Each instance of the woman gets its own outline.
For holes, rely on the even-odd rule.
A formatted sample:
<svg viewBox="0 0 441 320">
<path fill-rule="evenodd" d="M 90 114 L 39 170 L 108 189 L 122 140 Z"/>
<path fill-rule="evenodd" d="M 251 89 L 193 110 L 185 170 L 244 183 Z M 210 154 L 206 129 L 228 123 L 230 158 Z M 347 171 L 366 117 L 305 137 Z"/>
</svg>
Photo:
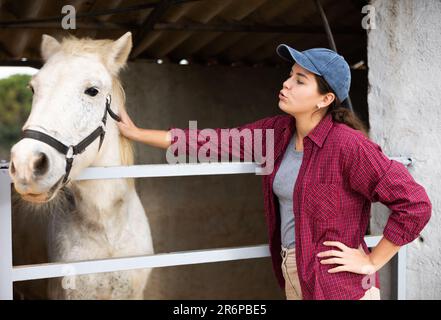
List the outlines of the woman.
<svg viewBox="0 0 441 320">
<path fill-rule="evenodd" d="M 256 129 L 274 129 L 274 170 L 263 178 L 264 199 L 270 249 L 275 274 L 288 299 L 343 299 L 366 300 L 380 299 L 378 271 L 397 253 L 400 247 L 416 239 L 430 218 L 432 206 L 424 188 L 416 182 L 401 163 L 387 158 L 382 152 L 381 147 L 369 140 L 361 122 L 354 113 L 340 105 L 347 98 L 350 85 L 350 69 L 343 57 L 329 49 L 317 48 L 300 52 L 286 45 L 280 45 L 276 51 L 281 57 L 294 63 L 290 74 L 279 94 L 279 107 L 287 114 L 270 117 L 236 128 L 240 131 L 247 129 L 254 133 Z M 165 149 L 171 145 L 183 144 L 187 152 L 194 145 L 197 149 L 212 142 L 190 137 L 188 128 L 184 130 L 186 139 L 180 142 L 173 127 L 168 131 L 137 128 L 124 112 L 119 127 L 122 134 L 131 139 Z M 392 211 L 379 244 L 370 252 L 364 240 L 370 216 L 371 203 L 381 201 Z M 238 154 L 240 159 L 245 158 L 244 142 L 241 138 L 239 151 L 229 147 L 226 151 L 230 154 Z M 218 148 L 210 149 L 223 152 L 223 144 Z M 221 139 L 220 129 L 215 129 L 219 139 Z"/>
</svg>

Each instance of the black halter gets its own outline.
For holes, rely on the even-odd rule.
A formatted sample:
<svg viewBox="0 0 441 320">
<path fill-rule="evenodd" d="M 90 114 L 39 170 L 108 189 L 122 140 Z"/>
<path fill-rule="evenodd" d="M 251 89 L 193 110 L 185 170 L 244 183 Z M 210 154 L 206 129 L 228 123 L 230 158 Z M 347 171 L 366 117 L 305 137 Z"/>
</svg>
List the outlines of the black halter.
<svg viewBox="0 0 441 320">
<path fill-rule="evenodd" d="M 82 153 L 88 146 L 96 140 L 96 138 L 100 137 L 99 150 L 100 150 L 102 144 L 105 136 L 105 130 L 107 119 L 107 113 L 116 121 L 120 122 L 121 118 L 110 109 L 111 100 L 111 96 L 109 94 L 106 98 L 106 105 L 104 113 L 102 120 L 102 124 L 89 135 L 84 139 L 76 145 L 67 146 L 56 139 L 42 132 L 34 130 L 23 130 L 23 138 L 28 138 L 37 140 L 47 144 L 54 148 L 61 153 L 66 156 L 66 172 L 63 179 L 62 184 L 64 185 L 68 182 L 68 178 L 72 165 L 75 156 Z"/>
</svg>

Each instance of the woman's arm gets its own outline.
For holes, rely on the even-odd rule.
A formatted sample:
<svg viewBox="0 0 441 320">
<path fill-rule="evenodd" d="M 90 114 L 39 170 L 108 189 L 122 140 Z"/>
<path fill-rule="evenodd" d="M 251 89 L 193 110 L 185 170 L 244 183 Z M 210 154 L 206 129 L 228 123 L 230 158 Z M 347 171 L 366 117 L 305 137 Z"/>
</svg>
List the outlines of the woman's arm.
<svg viewBox="0 0 441 320">
<path fill-rule="evenodd" d="M 267 132 L 262 132 L 268 129 L 274 129 L 274 124 L 280 116 L 268 117 L 235 128 L 195 129 L 197 130 L 187 128 L 181 129 L 172 127 L 167 130 L 161 130 L 143 129 L 136 126 L 132 121 L 125 110 L 121 110 L 120 114 L 122 121 L 118 123 L 118 127 L 122 135 L 132 140 L 160 148 L 167 149 L 172 144 L 176 147 L 175 154 L 178 149 L 184 151 L 187 155 L 191 152 L 197 155 L 201 148 L 208 149 L 212 152 L 212 156 L 217 157 L 221 155 L 228 155 L 239 159 L 242 161 L 249 158 L 249 161 L 257 161 L 254 156 L 252 149 L 255 145 L 256 132 L 260 130 L 262 133 L 259 142 L 264 150 L 269 138 Z M 229 141 L 224 141 L 222 133 L 223 130 L 228 130 L 232 135 L 226 138 Z M 216 139 L 207 136 L 207 130 L 211 130 Z"/>
<path fill-rule="evenodd" d="M 378 245 L 374 248 L 369 256 L 371 262 L 374 267 L 375 271 L 379 270 L 399 251 L 400 247 L 383 236 Z"/>
<path fill-rule="evenodd" d="M 346 173 L 345 178 L 352 190 L 356 191 L 372 202 L 380 202 L 387 206 L 391 211 L 388 221 L 384 229 L 382 239 L 368 256 L 361 248 L 350 248 L 339 242 L 332 241 L 324 242 L 325 245 L 338 247 L 341 251 L 331 250 L 320 253 L 318 257 L 332 257 L 320 262 L 324 264 L 342 264 L 328 271 L 333 272 L 348 271 L 363 274 L 369 274 L 378 270 L 383 266 L 398 252 L 400 247 L 409 243 L 416 239 L 429 220 L 431 215 L 432 205 L 424 188 L 415 181 L 404 165 L 394 160 L 387 158 L 383 153 L 380 146 L 366 138 L 344 144 L 347 149 L 346 158 L 343 164 Z M 357 161 L 350 161 L 350 159 L 357 159 Z"/>
<path fill-rule="evenodd" d="M 164 130 L 158 130 L 146 129 L 138 128 L 132 121 L 124 109 L 120 111 L 121 122 L 117 122 L 118 127 L 122 135 L 134 141 L 140 142 L 154 147 L 158 147 L 163 149 L 167 149 L 171 144 L 170 131 Z"/>
<path fill-rule="evenodd" d="M 349 146 L 350 152 L 352 154 L 349 158 L 358 160 L 352 162 L 346 167 L 347 171 L 347 180 L 351 188 L 355 191 L 361 194 L 371 202 L 380 202 L 389 208 L 391 212 L 386 225 L 383 231 L 383 236 L 393 243 L 398 246 L 403 246 L 415 240 L 431 218 L 432 204 L 423 186 L 416 182 L 406 167 L 401 163 L 397 161 L 389 159 L 382 151 L 381 147 L 365 137 L 354 146 Z"/>
<path fill-rule="evenodd" d="M 170 132 L 171 131 L 163 130 L 143 129 L 139 128 L 138 131 L 134 140 L 154 147 L 158 147 L 164 149 L 166 149 L 171 145 Z"/>
</svg>

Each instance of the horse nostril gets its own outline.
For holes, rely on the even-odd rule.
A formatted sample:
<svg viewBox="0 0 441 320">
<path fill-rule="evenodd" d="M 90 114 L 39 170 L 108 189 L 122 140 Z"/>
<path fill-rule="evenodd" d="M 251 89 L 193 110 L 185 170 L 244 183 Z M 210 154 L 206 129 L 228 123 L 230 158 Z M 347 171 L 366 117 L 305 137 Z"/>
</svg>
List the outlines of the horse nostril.
<svg viewBox="0 0 441 320">
<path fill-rule="evenodd" d="M 46 154 L 40 152 L 37 159 L 34 163 L 34 173 L 36 176 L 40 176 L 45 174 L 48 170 L 49 164 L 49 160 Z"/>
</svg>

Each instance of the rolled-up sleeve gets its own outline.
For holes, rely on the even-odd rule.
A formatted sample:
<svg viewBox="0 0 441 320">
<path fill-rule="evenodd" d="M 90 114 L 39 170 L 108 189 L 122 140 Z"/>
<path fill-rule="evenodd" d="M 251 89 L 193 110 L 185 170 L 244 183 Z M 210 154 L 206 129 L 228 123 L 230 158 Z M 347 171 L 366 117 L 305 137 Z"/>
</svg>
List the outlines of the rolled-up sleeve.
<svg viewBox="0 0 441 320">
<path fill-rule="evenodd" d="M 387 206 L 391 211 L 389 218 L 383 232 L 383 236 L 395 244 L 401 246 L 411 242 L 416 239 L 431 217 L 432 205 L 424 187 L 417 183 L 403 164 L 397 161 L 389 159 L 382 151 L 381 147 L 367 138 L 359 139 L 355 142 L 348 144 L 346 159 L 347 167 L 346 172 L 350 187 L 363 195 L 372 202 L 380 202 Z"/>
</svg>

